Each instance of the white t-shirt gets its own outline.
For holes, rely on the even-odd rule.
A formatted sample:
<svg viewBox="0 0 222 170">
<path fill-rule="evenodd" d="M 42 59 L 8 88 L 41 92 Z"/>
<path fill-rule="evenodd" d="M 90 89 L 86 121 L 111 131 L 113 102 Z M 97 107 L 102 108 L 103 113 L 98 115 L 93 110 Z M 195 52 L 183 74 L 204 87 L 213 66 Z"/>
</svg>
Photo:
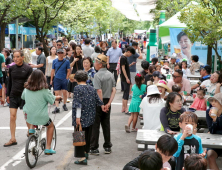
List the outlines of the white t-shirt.
<svg viewBox="0 0 222 170">
<path fill-rule="evenodd" d="M 89 45 L 85 45 L 82 49 L 84 57 L 86 58 L 87 57 L 92 57 L 90 56 L 94 53 L 94 49 Z"/>
<path fill-rule="evenodd" d="M 188 69 L 182 69 L 183 73 L 183 77 L 186 78 L 188 77 L 186 76 L 191 74 L 190 69 L 186 68 Z"/>
<path fill-rule="evenodd" d="M 160 118 L 160 112 L 163 107 L 164 107 L 165 103 L 164 99 L 163 101 L 162 99 L 154 103 L 155 102 L 150 103 L 148 102 L 149 98 L 150 97 L 146 97 L 148 96 L 144 97 L 140 105 L 141 110 L 142 108 L 143 114 L 144 125 L 143 128 L 146 129 L 151 130 L 155 130 L 160 129 L 161 125 Z"/>
<path fill-rule="evenodd" d="M 215 94 L 216 88 L 216 84 L 218 83 L 213 83 L 215 84 L 211 83 L 210 79 L 207 80 L 203 81 L 200 86 L 204 86 L 203 85 L 205 86 L 207 90 L 206 95 L 210 96 L 214 96 Z M 220 88 L 220 92 L 222 92 L 222 85 Z"/>
</svg>

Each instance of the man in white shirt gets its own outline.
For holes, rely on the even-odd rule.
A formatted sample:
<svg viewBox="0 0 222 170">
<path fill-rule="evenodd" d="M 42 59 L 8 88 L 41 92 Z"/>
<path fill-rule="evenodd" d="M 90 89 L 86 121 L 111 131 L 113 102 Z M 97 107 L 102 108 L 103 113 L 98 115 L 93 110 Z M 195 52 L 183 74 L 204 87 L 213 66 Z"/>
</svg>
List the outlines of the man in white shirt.
<svg viewBox="0 0 222 170">
<path fill-rule="evenodd" d="M 18 37 L 18 47 L 20 51 L 22 48 L 22 44 L 21 39 L 22 38 Z"/>
<path fill-rule="evenodd" d="M 87 57 L 92 57 L 90 56 L 94 53 L 94 49 L 90 46 L 90 42 L 91 40 L 87 38 L 86 40 L 85 38 L 85 47 L 84 45 L 82 49 L 84 57 L 86 58 Z"/>
</svg>

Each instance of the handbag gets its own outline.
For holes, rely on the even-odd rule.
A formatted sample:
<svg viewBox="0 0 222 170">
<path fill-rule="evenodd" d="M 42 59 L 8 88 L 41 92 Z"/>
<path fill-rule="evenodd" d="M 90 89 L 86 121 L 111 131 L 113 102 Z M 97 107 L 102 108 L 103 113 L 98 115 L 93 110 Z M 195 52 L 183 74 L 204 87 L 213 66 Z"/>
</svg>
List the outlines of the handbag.
<svg viewBox="0 0 222 170">
<path fill-rule="evenodd" d="M 77 125 L 75 130 L 73 134 L 73 146 L 82 146 L 86 145 L 85 138 L 85 131 L 82 131 L 82 128 L 81 123 L 79 126 Z"/>
</svg>

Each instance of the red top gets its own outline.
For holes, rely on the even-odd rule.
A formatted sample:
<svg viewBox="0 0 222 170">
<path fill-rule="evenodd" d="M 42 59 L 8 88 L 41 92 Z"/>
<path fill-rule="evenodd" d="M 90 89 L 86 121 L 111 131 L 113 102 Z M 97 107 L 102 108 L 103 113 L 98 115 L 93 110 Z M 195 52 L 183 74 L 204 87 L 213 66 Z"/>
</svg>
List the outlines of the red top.
<svg viewBox="0 0 222 170">
<path fill-rule="evenodd" d="M 206 101 L 205 99 L 199 99 L 197 96 L 194 101 L 190 107 L 191 108 L 195 108 L 193 109 L 199 110 L 206 111 L 207 108 Z"/>
</svg>

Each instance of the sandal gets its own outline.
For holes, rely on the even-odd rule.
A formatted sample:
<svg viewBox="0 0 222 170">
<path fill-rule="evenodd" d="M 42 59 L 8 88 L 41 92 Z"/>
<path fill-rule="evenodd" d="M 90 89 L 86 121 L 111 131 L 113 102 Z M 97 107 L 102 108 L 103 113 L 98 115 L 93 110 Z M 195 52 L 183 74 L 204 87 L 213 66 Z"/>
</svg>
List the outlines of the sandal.
<svg viewBox="0 0 222 170">
<path fill-rule="evenodd" d="M 56 151 L 52 149 L 45 149 L 44 153 L 46 154 L 44 155 L 49 155 L 56 154 Z"/>
<path fill-rule="evenodd" d="M 138 130 L 138 128 L 134 128 L 136 129 L 132 129 L 131 132 L 137 132 Z"/>
<path fill-rule="evenodd" d="M 127 125 L 125 125 L 125 131 L 128 133 L 130 133 L 130 127 Z"/>
<path fill-rule="evenodd" d="M 4 147 L 9 147 L 10 146 L 17 145 L 17 144 L 16 140 L 14 143 L 10 138 L 9 142 L 4 144 Z"/>
</svg>

